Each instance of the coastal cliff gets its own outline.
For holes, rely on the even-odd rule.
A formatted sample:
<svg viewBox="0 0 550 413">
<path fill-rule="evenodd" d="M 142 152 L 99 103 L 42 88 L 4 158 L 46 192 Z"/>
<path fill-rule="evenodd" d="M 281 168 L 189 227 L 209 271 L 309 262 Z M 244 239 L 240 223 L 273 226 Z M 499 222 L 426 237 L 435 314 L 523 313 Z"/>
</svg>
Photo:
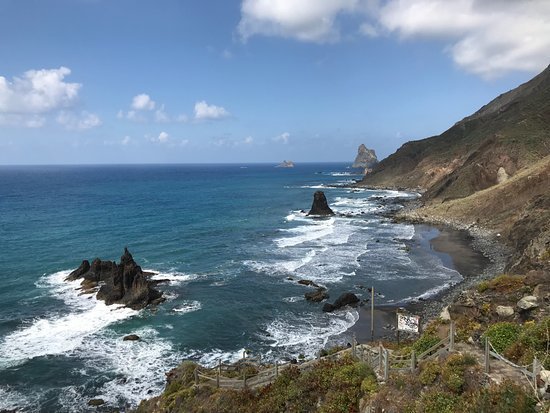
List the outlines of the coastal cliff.
<svg viewBox="0 0 550 413">
<path fill-rule="evenodd" d="M 550 249 L 550 195 L 548 189 L 550 185 L 550 66 L 533 79 L 498 97 L 471 115 L 458 122 L 441 135 L 406 143 L 396 152 L 380 162 L 358 185 L 369 187 L 384 187 L 418 189 L 422 192 L 421 207 L 401 215 L 418 221 L 447 223 L 464 228 L 474 225 L 501 235 L 501 240 L 513 248 L 514 252 L 509 258 L 507 269 L 517 271 L 525 271 L 532 268 L 548 268 Z"/>
</svg>

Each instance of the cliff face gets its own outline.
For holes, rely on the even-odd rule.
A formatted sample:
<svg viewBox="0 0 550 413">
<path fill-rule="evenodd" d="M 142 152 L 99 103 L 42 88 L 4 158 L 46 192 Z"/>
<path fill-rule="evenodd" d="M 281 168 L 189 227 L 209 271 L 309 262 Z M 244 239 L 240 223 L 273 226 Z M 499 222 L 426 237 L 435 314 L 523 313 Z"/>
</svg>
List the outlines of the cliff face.
<svg viewBox="0 0 550 413">
<path fill-rule="evenodd" d="M 528 82 L 498 97 L 472 115 L 461 120 L 441 135 L 407 143 L 392 155 L 380 162 L 375 169 L 360 182 L 361 186 L 417 188 L 424 190 L 422 198 L 423 206 L 418 214 L 440 218 L 457 219 L 465 223 L 477 223 L 502 234 L 505 241 L 515 248 L 516 252 L 508 264 L 508 269 L 518 271 L 534 267 L 548 266 L 548 256 L 550 249 L 549 206 L 550 170 L 550 66 L 540 74 Z"/>
<path fill-rule="evenodd" d="M 358 149 L 358 153 L 352 166 L 352 168 L 359 168 L 371 170 L 378 162 L 378 160 L 374 150 L 368 148 L 363 144 L 361 144 Z"/>
<path fill-rule="evenodd" d="M 391 186 L 413 188 L 419 187 L 427 190 L 424 199 L 428 200 L 437 199 L 442 201 L 451 199 L 462 198 L 497 184 L 514 175 L 521 169 L 550 154 L 550 66 L 533 79 L 517 88 L 498 97 L 472 115 L 463 119 L 441 135 L 404 144 L 397 152 L 380 162 L 361 184 L 367 186 Z"/>
</svg>

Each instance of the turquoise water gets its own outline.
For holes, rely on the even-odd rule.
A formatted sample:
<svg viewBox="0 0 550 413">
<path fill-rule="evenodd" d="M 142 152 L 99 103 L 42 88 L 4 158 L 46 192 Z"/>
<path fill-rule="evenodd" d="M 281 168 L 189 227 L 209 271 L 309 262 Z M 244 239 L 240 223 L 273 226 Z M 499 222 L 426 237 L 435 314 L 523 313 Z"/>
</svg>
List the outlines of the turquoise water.
<svg viewBox="0 0 550 413">
<path fill-rule="evenodd" d="M 0 167 L 0 408 L 19 408 L 25 411 L 86 411 L 89 398 L 103 398 L 112 407 L 134 406 L 143 398 L 160 393 L 164 383 L 164 373 L 186 357 L 207 364 L 238 359 L 246 348 L 270 360 L 296 357 L 302 353 L 313 357 L 320 348 L 349 338 L 347 331 L 359 318 L 356 309 L 349 309 L 331 314 L 322 313 L 320 304 L 307 303 L 302 296 L 309 289 L 295 282 L 304 277 L 328 288 L 332 301 L 342 292 L 352 291 L 366 298 L 368 294 L 358 286 L 373 286 L 382 293 L 379 303 L 396 303 L 432 294 L 461 279 L 460 275 L 424 249 L 406 250 L 405 245 L 415 238 L 413 225 L 391 223 L 381 216 L 389 200 L 416 195 L 391 191 L 351 190 L 340 185 L 359 178 L 344 164 L 303 164 L 291 169 L 275 168 L 271 165 L 185 165 Z M 171 281 L 160 286 L 169 299 L 155 310 L 136 311 L 106 306 L 77 292 L 78 283 L 63 282 L 66 275 L 84 259 L 100 258 L 118 260 L 126 245 L 139 265 Z M 311 219 L 300 211 L 309 209 L 315 191 L 322 188 L 337 216 L 325 219 Z M 143 341 L 123 342 L 123 335 L 137 333 Z"/>
</svg>

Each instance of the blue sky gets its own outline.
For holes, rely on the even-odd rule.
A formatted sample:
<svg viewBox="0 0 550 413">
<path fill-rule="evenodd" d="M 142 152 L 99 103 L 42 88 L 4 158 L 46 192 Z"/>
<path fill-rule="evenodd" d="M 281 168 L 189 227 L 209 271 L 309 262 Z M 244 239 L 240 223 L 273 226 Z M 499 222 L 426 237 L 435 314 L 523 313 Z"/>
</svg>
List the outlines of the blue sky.
<svg viewBox="0 0 550 413">
<path fill-rule="evenodd" d="M 0 164 L 161 163 L 213 162 L 352 161 L 360 143 L 375 149 L 380 159 L 394 152 L 403 142 L 439 134 L 492 99 L 536 75 L 550 63 L 550 3 L 546 0 L 513 1 L 503 0 L 234 0 L 139 0 L 0 0 Z"/>
</svg>

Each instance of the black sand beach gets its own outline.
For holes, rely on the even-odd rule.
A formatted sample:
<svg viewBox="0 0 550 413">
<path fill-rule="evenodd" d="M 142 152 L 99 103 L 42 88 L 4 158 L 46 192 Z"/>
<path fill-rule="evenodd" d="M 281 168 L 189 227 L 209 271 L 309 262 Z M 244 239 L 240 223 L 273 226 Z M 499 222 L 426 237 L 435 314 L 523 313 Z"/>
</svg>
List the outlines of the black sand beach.
<svg viewBox="0 0 550 413">
<path fill-rule="evenodd" d="M 425 323 L 430 318 L 438 315 L 442 308 L 446 306 L 459 291 L 497 271 L 480 244 L 474 237 L 464 230 L 457 230 L 450 227 L 415 224 L 415 236 L 410 242 L 410 248 L 422 248 L 437 256 L 446 267 L 458 271 L 463 277 L 463 281 L 436 295 L 426 300 L 404 303 L 400 305 L 377 305 L 375 300 L 374 319 L 374 340 L 383 339 L 396 339 L 395 327 L 397 323 L 396 312 L 399 308 L 404 308 L 410 312 L 421 316 L 421 324 Z M 370 303 L 359 309 L 359 320 L 349 331 L 355 335 L 358 342 L 363 343 L 371 341 L 371 310 Z M 491 244 L 485 241 L 484 245 Z"/>
</svg>

